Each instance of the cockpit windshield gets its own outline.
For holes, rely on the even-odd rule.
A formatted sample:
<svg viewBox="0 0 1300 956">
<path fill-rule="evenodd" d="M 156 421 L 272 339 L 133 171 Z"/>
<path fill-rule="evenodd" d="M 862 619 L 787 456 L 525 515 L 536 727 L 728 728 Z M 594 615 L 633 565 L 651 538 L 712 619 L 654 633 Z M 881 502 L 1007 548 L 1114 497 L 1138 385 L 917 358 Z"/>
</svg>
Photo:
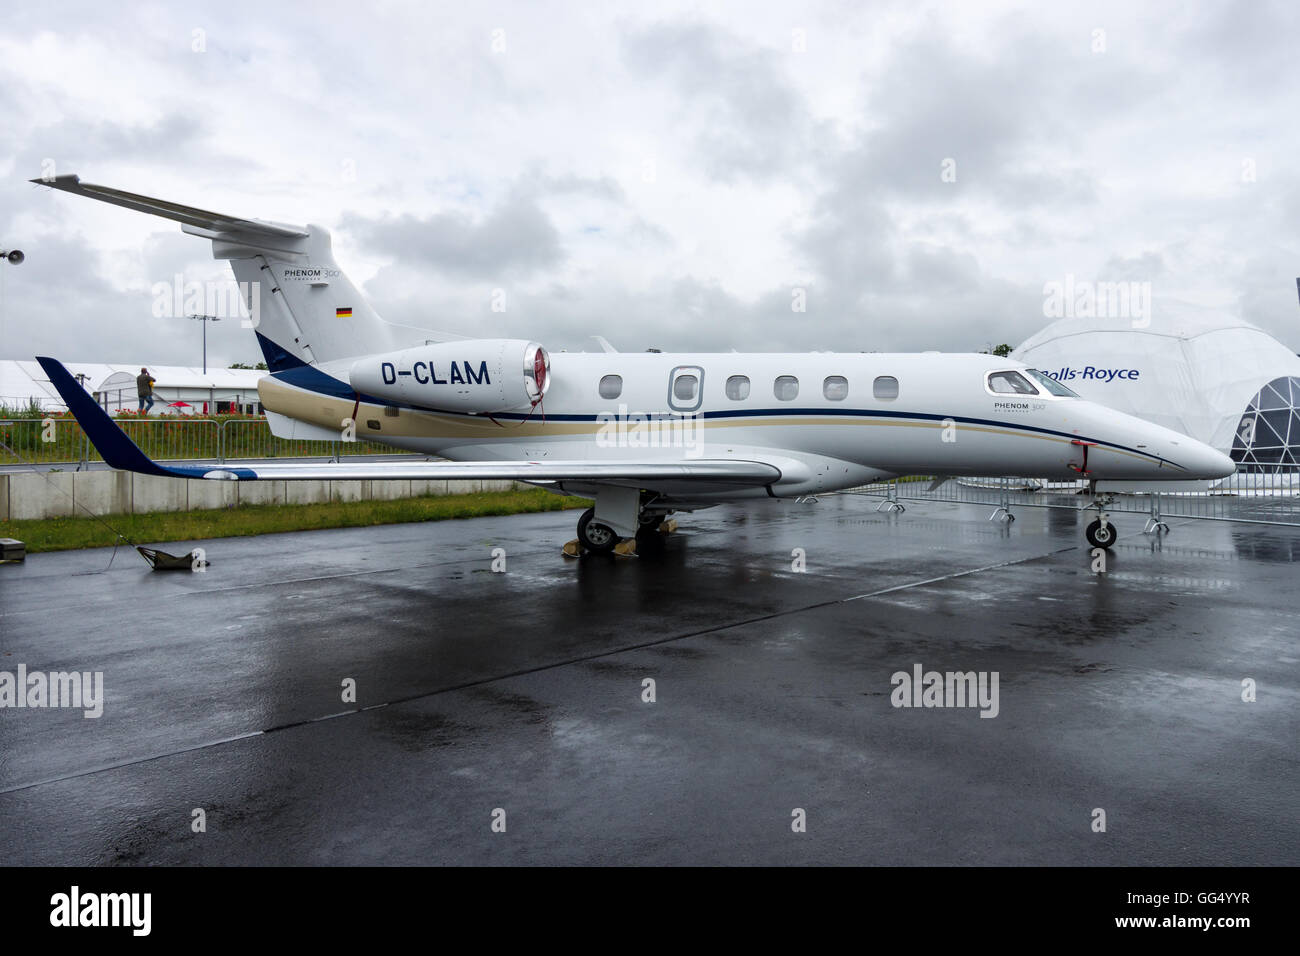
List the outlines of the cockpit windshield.
<svg viewBox="0 0 1300 956">
<path fill-rule="evenodd" d="M 1026 374 L 1030 376 L 1052 395 L 1060 397 L 1080 397 L 1076 393 L 1048 375 L 1036 369 L 1027 369 Z"/>
<path fill-rule="evenodd" d="M 1018 371 L 1009 370 L 990 373 L 987 378 L 988 389 L 996 394 L 1008 394 L 1035 395 L 1039 394 L 1038 390 L 1022 375 Z"/>
</svg>

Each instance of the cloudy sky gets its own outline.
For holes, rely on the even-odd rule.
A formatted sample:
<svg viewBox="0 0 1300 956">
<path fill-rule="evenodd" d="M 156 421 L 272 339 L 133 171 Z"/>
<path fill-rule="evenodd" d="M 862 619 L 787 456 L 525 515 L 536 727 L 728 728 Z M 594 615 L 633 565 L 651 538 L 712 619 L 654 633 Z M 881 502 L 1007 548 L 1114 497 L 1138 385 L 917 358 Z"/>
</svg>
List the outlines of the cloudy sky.
<svg viewBox="0 0 1300 956">
<path fill-rule="evenodd" d="M 340 263 L 388 320 L 475 336 L 529 336 L 554 349 L 591 349 L 594 333 L 627 350 L 971 350 L 1021 341 L 1043 326 L 1045 282 L 1148 281 L 1156 296 L 1216 306 L 1262 326 L 1299 350 L 1300 72 L 1293 68 L 1300 10 L 1294 3 L 756 3 L 561 3 L 395 4 L 159 3 L 11 4 L 0 28 L 0 248 L 23 248 L 27 263 L 0 266 L 0 359 L 49 353 L 69 360 L 198 364 L 199 324 L 151 314 L 155 283 L 227 278 L 205 241 L 182 235 L 177 225 L 28 184 L 47 170 L 239 216 L 327 226 Z M 210 364 L 260 359 L 250 332 L 224 321 L 209 336 Z M 493 290 L 504 290 L 505 313 L 492 311 Z M 791 310 L 798 289 L 807 311 Z"/>
</svg>

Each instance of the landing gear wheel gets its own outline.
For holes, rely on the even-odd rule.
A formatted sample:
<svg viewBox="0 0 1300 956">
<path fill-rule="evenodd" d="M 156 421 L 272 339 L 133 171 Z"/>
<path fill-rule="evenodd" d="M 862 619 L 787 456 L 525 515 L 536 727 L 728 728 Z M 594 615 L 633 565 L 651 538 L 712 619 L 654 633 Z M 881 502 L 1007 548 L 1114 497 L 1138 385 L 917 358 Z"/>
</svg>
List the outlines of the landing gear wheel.
<svg viewBox="0 0 1300 956">
<path fill-rule="evenodd" d="M 1089 543 L 1094 547 L 1098 547 L 1109 550 L 1114 544 L 1117 537 L 1113 523 L 1107 522 L 1103 528 L 1100 518 L 1089 524 L 1085 530 L 1085 535 Z"/>
<path fill-rule="evenodd" d="M 638 520 L 639 528 L 650 531 L 658 530 L 668 516 L 664 514 L 652 514 L 642 513 Z"/>
<path fill-rule="evenodd" d="M 577 524 L 577 537 L 583 547 L 588 550 L 597 553 L 611 553 L 620 541 L 617 533 L 606 525 L 594 521 L 594 508 L 589 508 L 582 515 Z"/>
</svg>

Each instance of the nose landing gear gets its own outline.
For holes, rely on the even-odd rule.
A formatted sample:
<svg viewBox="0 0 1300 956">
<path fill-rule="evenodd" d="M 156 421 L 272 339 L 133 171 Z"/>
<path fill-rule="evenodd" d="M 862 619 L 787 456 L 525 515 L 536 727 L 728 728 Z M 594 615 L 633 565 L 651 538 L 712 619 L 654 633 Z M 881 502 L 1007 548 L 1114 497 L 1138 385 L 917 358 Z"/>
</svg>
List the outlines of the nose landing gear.
<svg viewBox="0 0 1300 956">
<path fill-rule="evenodd" d="M 1114 525 L 1110 523 L 1107 508 L 1115 498 L 1113 494 L 1094 494 L 1094 501 L 1084 510 L 1095 508 L 1098 512 L 1099 517 L 1088 525 L 1085 530 L 1085 536 L 1090 545 L 1095 548 L 1110 549 L 1114 544 L 1117 538 L 1117 531 Z"/>
<path fill-rule="evenodd" d="M 1095 520 L 1086 527 L 1085 535 L 1089 543 L 1094 547 L 1109 549 L 1113 546 L 1116 536 L 1115 529 L 1113 525 L 1106 521 L 1103 514 L 1103 518 Z"/>
</svg>

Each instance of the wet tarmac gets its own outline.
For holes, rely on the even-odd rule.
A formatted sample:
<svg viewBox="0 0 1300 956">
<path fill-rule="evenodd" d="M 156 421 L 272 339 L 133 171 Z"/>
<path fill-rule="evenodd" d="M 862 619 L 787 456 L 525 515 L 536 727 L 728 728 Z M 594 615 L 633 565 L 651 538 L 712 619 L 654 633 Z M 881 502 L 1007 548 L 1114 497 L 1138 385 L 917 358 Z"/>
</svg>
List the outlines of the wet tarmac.
<svg viewBox="0 0 1300 956">
<path fill-rule="evenodd" d="M 0 709 L 0 858 L 11 864 L 612 864 L 1300 864 L 1299 529 L 1181 520 L 1163 540 L 1142 536 L 1139 517 L 1117 517 L 1122 536 L 1104 573 L 1095 573 L 1075 514 L 1025 510 L 1010 528 L 988 520 L 985 506 L 920 502 L 898 517 L 875 512 L 875 500 L 843 495 L 808 504 L 769 502 L 686 515 L 660 555 L 565 560 L 558 549 L 572 534 L 575 512 L 207 541 L 207 572 L 152 573 L 131 550 L 42 554 L 0 569 L 0 672 L 103 672 L 103 713 L 97 720 L 73 709 Z M 916 668 L 998 677 L 996 706 L 895 707 Z M 493 548 L 504 548 L 506 571 L 492 572 Z"/>
</svg>

